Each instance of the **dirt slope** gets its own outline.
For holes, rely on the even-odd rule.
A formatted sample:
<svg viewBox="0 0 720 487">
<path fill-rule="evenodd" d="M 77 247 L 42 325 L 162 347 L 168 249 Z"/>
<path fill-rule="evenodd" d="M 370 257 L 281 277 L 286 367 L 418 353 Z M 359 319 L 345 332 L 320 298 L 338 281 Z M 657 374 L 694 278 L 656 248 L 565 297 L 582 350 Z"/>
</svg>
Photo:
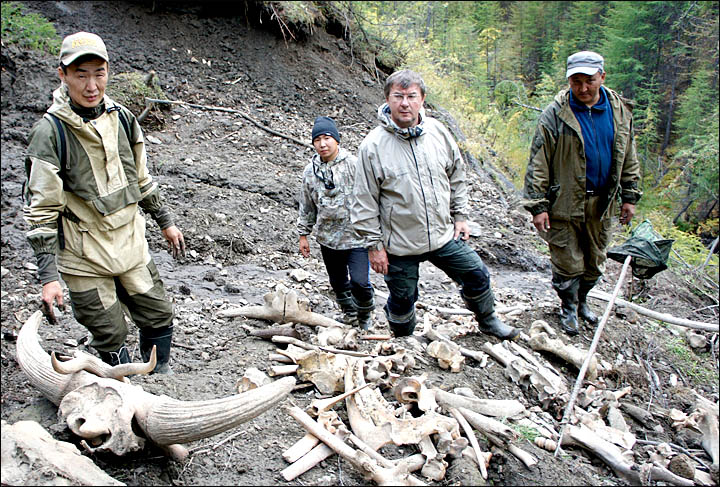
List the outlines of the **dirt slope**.
<svg viewBox="0 0 720 487">
<path fill-rule="evenodd" d="M 297 251 L 295 195 L 310 149 L 260 129 L 237 114 L 176 106 L 152 113 L 145 133 L 158 142 L 147 144 L 150 167 L 174 211 L 190 252 L 178 263 L 168 256 L 155 223 L 147 224 L 151 250 L 177 310 L 173 376 L 135 378 L 146 390 L 180 399 L 212 399 L 236 393 L 236 382 L 249 366 L 268 370 L 267 354 L 276 346 L 248 336 L 248 331 L 268 324 L 253 320 L 217 318 L 216 311 L 232 305 L 262 303 L 262 296 L 280 282 L 307 295 L 313 310 L 333 317 L 337 313 L 316 242 L 312 241 L 312 259 L 304 260 Z M 27 3 L 53 22 L 61 36 L 85 29 L 103 36 L 110 52 L 112 72 L 154 71 L 169 99 L 236 109 L 278 132 L 307 142 L 315 115 L 331 115 L 339 122 L 343 146 L 353 151 L 375 123 L 375 112 L 382 99 L 382 85 L 354 64 L 347 43 L 318 29 L 308 40 L 297 45 L 251 25 L 242 11 L 224 7 L 223 15 L 182 4 L 146 3 L 61 1 Z M 56 408 L 31 387 L 15 361 L 15 332 L 37 307 L 40 289 L 22 218 L 23 149 L 28 131 L 49 104 L 57 82 L 54 58 L 2 46 L 2 420 L 36 419 L 59 439 L 76 442 L 64 424 L 57 424 Z M 93 459 L 113 477 L 132 485 L 357 485 L 366 483 L 348 464 L 333 457 L 293 482 L 285 482 L 279 473 L 286 465 L 280 454 L 305 433 L 279 406 L 231 432 L 190 444 L 191 460 L 183 465 L 168 461 L 157 449 L 124 458 L 97 456 Z M 471 243 L 490 267 L 498 305 L 523 305 L 524 313 L 507 319 L 527 332 L 534 319 L 550 321 L 558 303 L 549 285 L 549 264 L 541 242 L 530 229 L 528 216 L 481 171 L 470 171 L 473 232 Z M 631 400 L 644 406 L 651 397 L 665 408 L 674 407 L 690 412 L 689 386 L 717 402 L 717 384 L 693 381 L 681 364 L 674 364 L 661 344 L 671 333 L 663 327 L 650 334 L 644 318 L 630 322 L 613 314 L 598 352 L 610 363 L 620 354 L 654 363 L 662 385 L 652 390 L 643 369 L 629 369 L 606 380 L 613 390 L 632 384 Z M 526 441 L 521 445 L 541 460 L 530 472 L 511 455 L 498 454 L 490 467 L 490 480 L 496 484 L 533 485 L 622 484 L 604 465 L 573 448 L 557 459 Z M 470 359 L 459 374 L 443 371 L 427 355 L 428 365 L 420 364 L 413 374 L 428 373 L 428 381 L 443 388 L 470 387 L 480 397 L 520 400 L 529 407 L 536 403 L 519 385 L 510 382 L 497 362 L 483 368 Z M 694 319 L 712 319 L 712 315 L 688 312 L 708 305 L 660 275 L 646 289 L 655 309 Z M 431 266 L 422 266 L 421 301 L 437 306 L 461 307 L 456 285 Z M 57 328 L 41 328 L 45 349 L 72 351 L 87 333 L 67 312 Z M 471 467 L 458 461 L 451 467 L 444 485 L 476 483 Z M 288 402 L 305 408 L 316 395 L 309 389 L 294 392 Z M 611 292 L 620 266 L 611 262 L 600 288 Z M 492 338 L 474 334 L 459 339 L 465 347 L 477 349 Z M 379 299 L 375 323 L 377 333 L 388 332 Z M 307 282 L 296 282 L 288 274 L 299 267 L 311 273 Z M 668 440 L 671 429 L 666 423 L 663 434 L 644 431 L 648 439 Z M 572 366 L 554 362 L 573 384 L 576 371 Z M 572 342 L 587 347 L 593 331 L 588 329 Z M 667 384 L 669 373 L 679 373 L 683 380 L 673 390 Z M 697 449 L 697 435 L 673 439 Z M 239 430 L 241 434 L 213 450 L 212 446 Z M 380 276 L 371 274 L 377 289 L 387 291 Z M 712 369 L 714 360 L 706 353 L 698 358 Z M 414 452 L 411 446 L 389 452 L 406 455 Z M 128 339 L 137 359 L 135 333 Z M 605 304 L 597 301 L 594 309 L 601 313 Z"/>
</svg>

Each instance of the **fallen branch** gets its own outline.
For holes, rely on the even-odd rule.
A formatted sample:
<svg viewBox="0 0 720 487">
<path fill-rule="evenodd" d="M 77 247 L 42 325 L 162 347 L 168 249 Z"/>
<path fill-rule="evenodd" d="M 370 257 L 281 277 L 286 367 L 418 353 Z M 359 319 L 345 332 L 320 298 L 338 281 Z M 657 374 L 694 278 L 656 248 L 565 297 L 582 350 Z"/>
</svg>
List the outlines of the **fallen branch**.
<svg viewBox="0 0 720 487">
<path fill-rule="evenodd" d="M 164 100 L 149 98 L 145 98 L 146 102 L 150 103 L 169 104 L 181 105 L 200 109 L 225 112 L 238 114 L 259 128 L 279 137 L 284 138 L 302 146 L 313 149 L 313 146 L 307 143 L 288 135 L 278 132 L 263 125 L 256 121 L 248 115 L 240 110 L 222 107 L 203 105 L 195 104 L 177 100 Z"/>
<path fill-rule="evenodd" d="M 631 302 L 626 301 L 617 297 L 615 301 L 618 305 L 628 307 L 640 314 L 657 320 L 672 324 L 689 328 L 704 330 L 705 331 L 716 332 L 720 331 L 720 325 L 716 324 L 711 324 L 675 317 L 669 314 L 656 312 L 643 307 Z M 593 289 L 588 295 L 591 297 L 605 301 L 610 301 L 610 295 L 601 291 Z"/>
</svg>

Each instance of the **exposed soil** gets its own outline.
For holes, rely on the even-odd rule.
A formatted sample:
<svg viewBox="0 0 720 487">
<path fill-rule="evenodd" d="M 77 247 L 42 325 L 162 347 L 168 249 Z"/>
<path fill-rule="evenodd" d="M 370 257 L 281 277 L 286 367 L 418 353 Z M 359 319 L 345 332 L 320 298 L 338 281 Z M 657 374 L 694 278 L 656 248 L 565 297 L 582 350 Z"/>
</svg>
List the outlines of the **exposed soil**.
<svg viewBox="0 0 720 487">
<path fill-rule="evenodd" d="M 268 355 L 276 345 L 247 335 L 251 330 L 269 325 L 256 320 L 218 318 L 217 311 L 231 306 L 262 303 L 263 295 L 281 283 L 307 297 L 314 312 L 338 317 L 317 244 L 311 239 L 312 257 L 304 260 L 297 250 L 295 197 L 303 168 L 312 150 L 261 129 L 237 114 L 175 106 L 151 112 L 144 130 L 160 143 L 147 143 L 150 169 L 175 213 L 188 245 L 188 255 L 177 262 L 170 258 L 156 224 L 147 223 L 151 251 L 177 311 L 172 364 L 175 375 L 132 378 L 147 391 L 186 400 L 219 398 L 236 393 L 236 382 L 249 367 L 269 369 Z M 95 31 L 104 39 L 110 52 L 112 73 L 154 70 L 168 99 L 239 109 L 269 128 L 308 143 L 313 120 L 317 115 L 332 115 L 339 123 L 343 146 L 353 151 L 375 123 L 376 108 L 382 101 L 382 85 L 355 63 L 348 44 L 318 28 L 304 42 L 285 42 L 267 21 L 259 28 L 244 12 L 224 5 L 221 12 L 158 2 L 28 2 L 29 8 L 51 19 L 61 36 L 81 30 Z M 31 386 L 15 361 L 15 339 L 18 328 L 38 307 L 40 287 L 22 216 L 23 151 L 29 129 L 51 102 L 51 92 L 58 84 L 55 58 L 2 45 L 2 419 L 12 422 L 33 418 L 62 440 L 80 443 L 57 418 L 57 408 Z M 155 447 L 128 457 L 94 456 L 96 463 L 112 476 L 130 485 L 359 485 L 367 483 L 347 462 L 334 456 L 290 483 L 279 474 L 287 465 L 280 454 L 305 433 L 279 406 L 232 431 L 187 445 L 192 453 L 185 464 L 171 462 Z M 469 171 L 473 228 L 471 243 L 491 270 L 498 305 L 523 305 L 524 312 L 504 319 L 528 332 L 531 323 L 540 318 L 555 326 L 559 302 L 549 284 L 550 268 L 543 242 L 533 233 L 527 214 L 480 167 Z M 718 396 L 716 347 L 688 352 L 692 361 L 711 374 L 701 375 L 668 349 L 666 344 L 685 340 L 677 330 L 626 311 L 611 315 L 598 349 L 601 359 L 613 364 L 620 355 L 627 361 L 604 379 L 610 390 L 633 386 L 627 399 L 643 407 L 649 403 L 690 413 L 694 402 L 690 388 L 717 402 Z M 496 455 L 491 463 L 489 483 L 523 485 L 623 485 L 602 462 L 575 448 L 556 458 L 525 440 L 521 446 L 539 459 L 539 464 L 528 470 L 510 453 Z M 517 399 L 529 407 L 538 404 L 534 396 L 507 378 L 501 366 L 490 359 L 486 368 L 469 359 L 459 373 L 448 372 L 427 355 L 411 374 L 428 373 L 428 383 L 447 389 L 470 387 L 480 398 Z M 689 290 L 668 271 L 641 285 L 635 281 L 645 307 L 704 322 L 717 322 L 710 300 Z M 463 307 L 455 284 L 434 267 L 424 264 L 421 270 L 421 302 L 438 306 Z M 45 349 L 72 352 L 88 333 L 68 312 L 60 316 L 58 327 L 42 326 L 40 332 Z M 668 422 L 660 419 L 661 433 L 627 419 L 638 438 L 678 443 L 703 458 L 696 433 L 675 434 Z M 480 482 L 473 464 L 453 461 L 442 485 L 466 485 Z M 599 289 L 612 293 L 621 265 L 611 261 Z M 311 388 L 295 391 L 286 402 L 306 407 L 317 394 Z M 496 344 L 497 339 L 473 333 L 457 340 L 467 348 L 479 349 L 486 340 Z M 578 338 L 562 338 L 587 349 L 594 331 L 586 327 Z M 388 333 L 379 298 L 373 332 Z M 547 357 L 574 384 L 577 369 Z M 300 268 L 310 273 L 310 279 L 300 283 L 289 276 L 291 270 Z M 637 359 L 650 364 L 660 380 L 653 384 Z M 132 333 L 127 341 L 137 361 L 137 337 Z M 387 291 L 381 276 L 371 273 L 376 289 Z M 415 446 L 392 449 L 392 454 L 411 455 Z M 590 301 L 600 316 L 606 307 L 603 301 Z M 645 461 L 645 446 L 635 446 L 638 459 Z M 670 374 L 679 376 L 678 386 L 669 386 Z M 239 435 L 215 448 L 225 438 L 240 431 Z M 563 411 L 549 411 L 558 421 Z M 411 349 L 412 338 L 401 339 Z"/>
</svg>

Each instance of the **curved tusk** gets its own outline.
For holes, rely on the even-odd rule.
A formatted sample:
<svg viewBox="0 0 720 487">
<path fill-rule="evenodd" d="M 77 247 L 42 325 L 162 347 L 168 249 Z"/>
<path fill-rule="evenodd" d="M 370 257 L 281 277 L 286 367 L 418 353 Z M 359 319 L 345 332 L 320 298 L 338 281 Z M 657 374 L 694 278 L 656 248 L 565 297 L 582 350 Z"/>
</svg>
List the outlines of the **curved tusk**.
<svg viewBox="0 0 720 487">
<path fill-rule="evenodd" d="M 219 399 L 203 401 L 180 401 L 163 396 L 150 409 L 143 429 L 151 440 L 160 445 L 166 445 L 189 442 L 208 437 L 226 431 L 255 417 L 279 403 L 285 396 L 291 392 L 296 383 L 295 377 L 285 377 L 266 385 L 240 394 Z"/>
<path fill-rule="evenodd" d="M 18 334 L 16 348 L 18 364 L 28 377 L 31 384 L 39 390 L 48 399 L 58 406 L 64 396 L 64 392 L 68 384 L 73 378 L 69 375 L 59 374 L 53 370 L 50 357 L 40 345 L 38 337 L 38 329 L 43 317 L 42 312 L 38 310 L 26 321 Z"/>
<path fill-rule="evenodd" d="M 60 374 L 72 374 L 79 371 L 84 370 L 93 374 L 99 377 L 108 378 L 112 378 L 121 381 L 128 375 L 141 374 L 148 374 L 154 369 L 157 362 L 156 353 L 156 347 L 154 344 L 149 361 L 146 363 L 128 363 L 111 366 L 94 356 L 84 352 L 77 352 L 74 359 L 66 361 L 62 361 L 57 358 L 55 352 L 51 352 L 50 358 L 53 369 Z"/>
</svg>

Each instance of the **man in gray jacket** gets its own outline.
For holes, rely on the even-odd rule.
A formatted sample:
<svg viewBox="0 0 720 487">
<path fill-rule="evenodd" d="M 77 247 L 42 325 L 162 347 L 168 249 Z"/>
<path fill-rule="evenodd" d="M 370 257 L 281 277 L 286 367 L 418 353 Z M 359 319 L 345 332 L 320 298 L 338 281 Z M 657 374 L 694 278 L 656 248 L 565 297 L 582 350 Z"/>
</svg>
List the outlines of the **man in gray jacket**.
<svg viewBox="0 0 720 487">
<path fill-rule="evenodd" d="M 461 295 L 468 307 L 475 315 L 482 331 L 504 339 L 514 339 L 520 331 L 504 324 L 494 312 L 494 299 L 490 284 L 489 271 L 475 251 L 464 242 L 470 237 L 467 221 L 467 192 L 464 163 L 457 145 L 445 127 L 435 119 L 424 117 L 425 83 L 418 73 L 406 70 L 393 73 L 385 83 L 384 91 L 386 102 L 377 110 L 380 124 L 365 137 L 359 149 L 351 215 L 352 226 L 368 247 L 371 268 L 384 275 L 390 294 L 384 310 L 394 336 L 412 335 L 416 323 L 415 304 L 418 298 L 419 264 L 429 260 L 461 286 Z"/>
</svg>

